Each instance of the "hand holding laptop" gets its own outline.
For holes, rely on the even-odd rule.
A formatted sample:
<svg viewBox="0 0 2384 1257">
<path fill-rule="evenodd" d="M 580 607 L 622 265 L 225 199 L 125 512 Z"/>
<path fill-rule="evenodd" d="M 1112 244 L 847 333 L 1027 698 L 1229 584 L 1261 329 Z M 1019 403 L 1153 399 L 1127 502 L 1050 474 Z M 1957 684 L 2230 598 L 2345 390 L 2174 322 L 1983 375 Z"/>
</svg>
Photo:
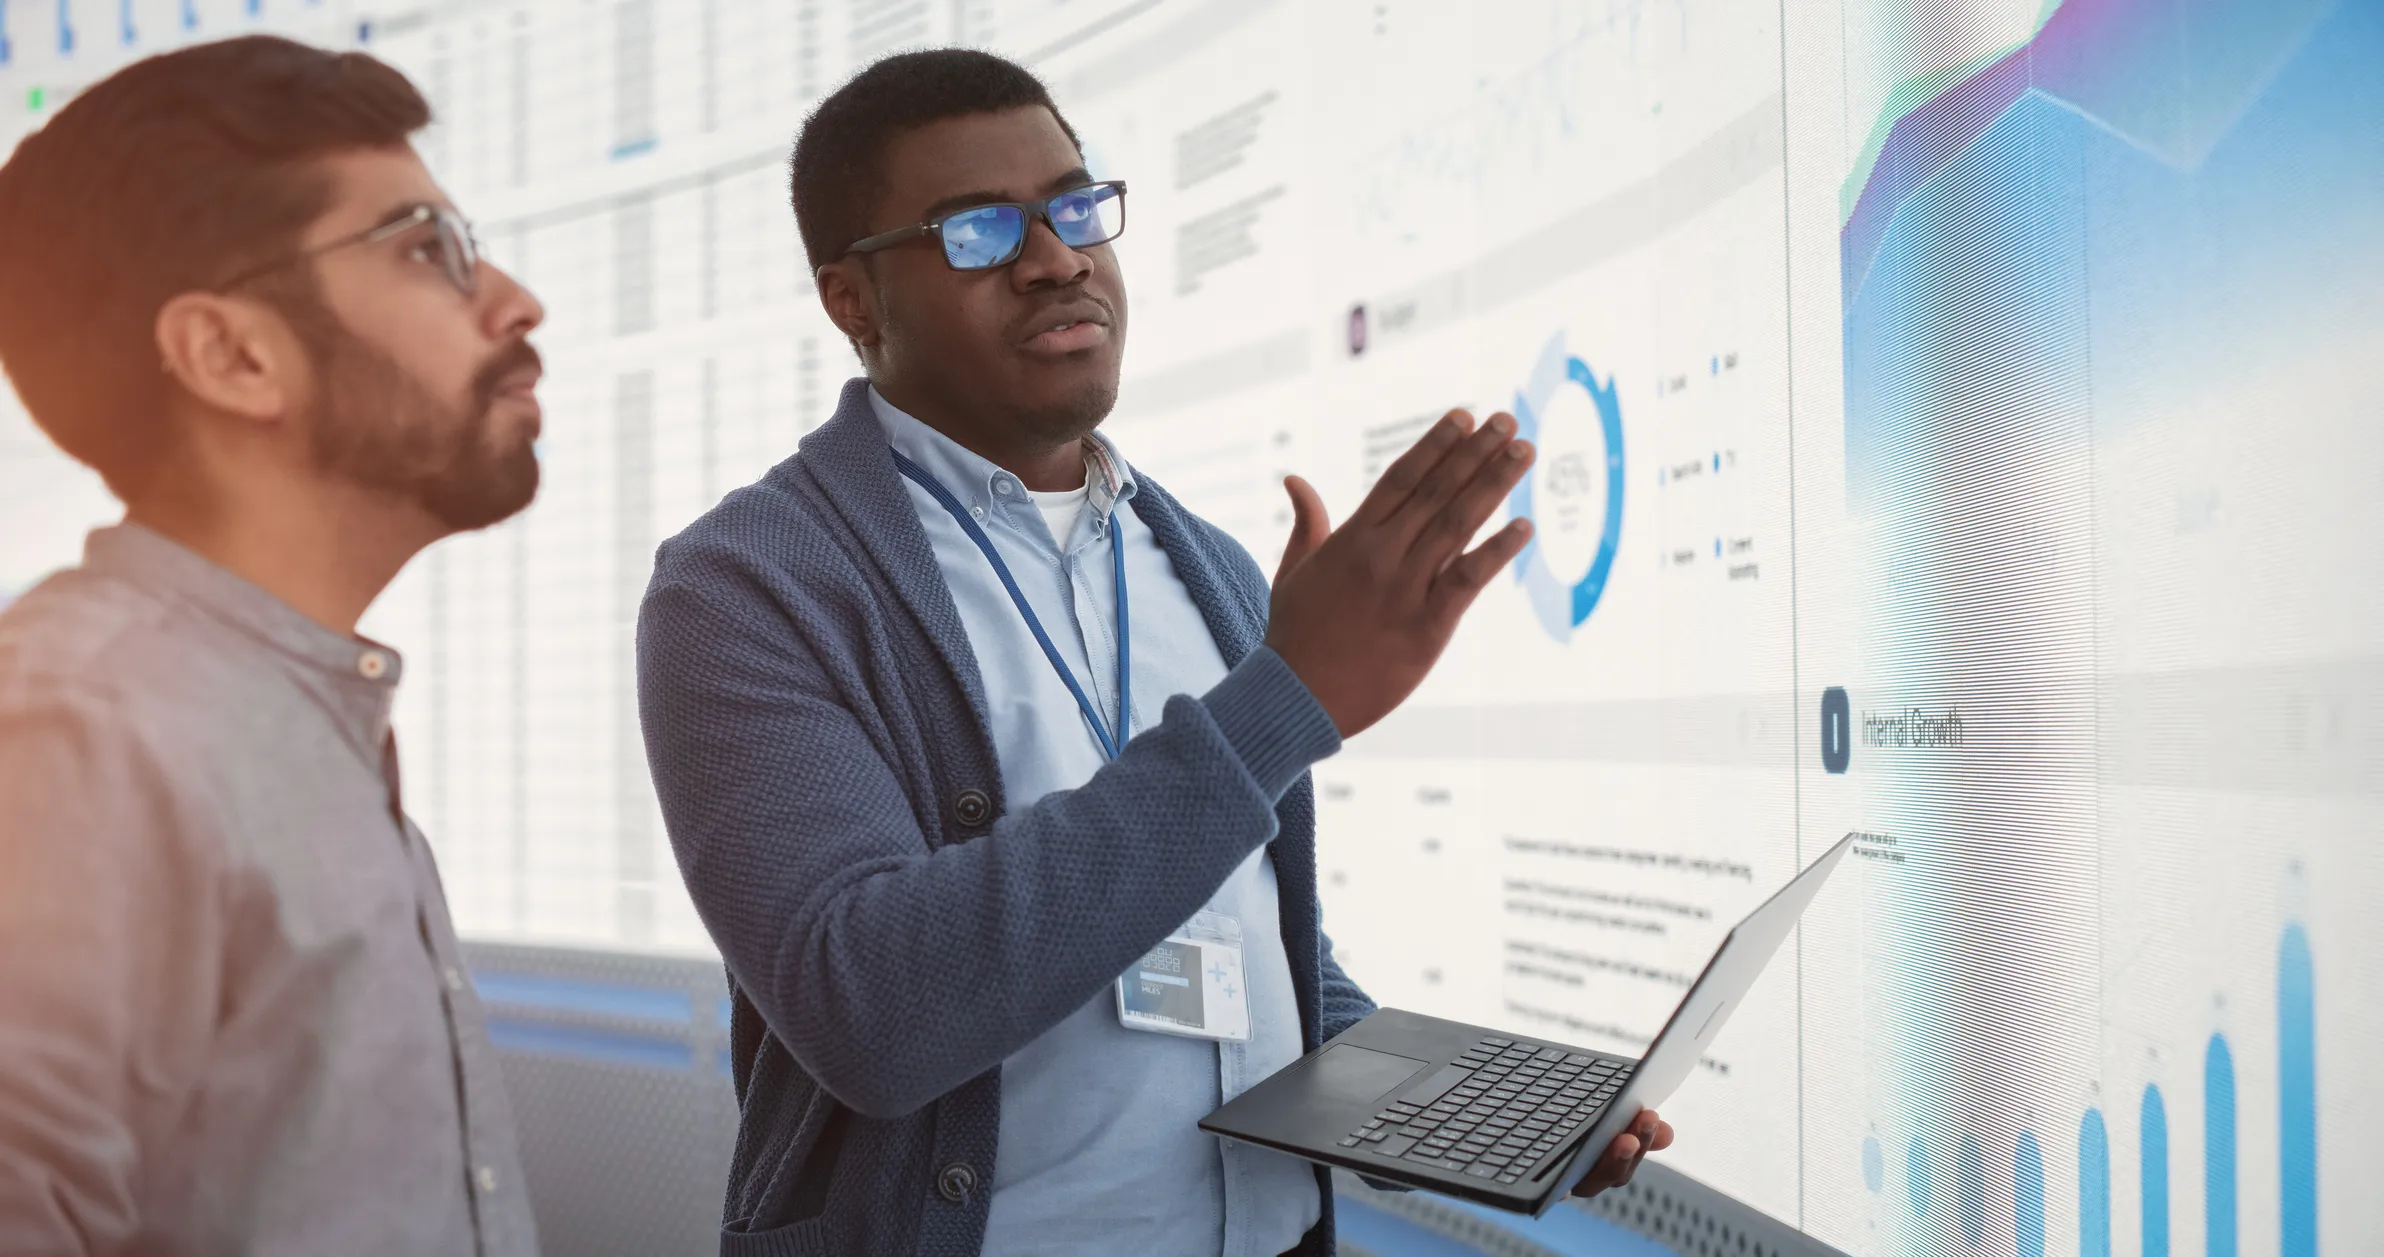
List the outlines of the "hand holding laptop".
<svg viewBox="0 0 2384 1257">
<path fill-rule="evenodd" d="M 1406 1186 L 1435 1191 L 1498 1208 L 1540 1215 L 1569 1195 L 1591 1195 L 1629 1182 L 1645 1154 L 1671 1145 L 1674 1131 L 1653 1110 L 1689 1077 L 1719 1031 L 1855 840 L 1850 833 L 1732 928 L 1638 1060 L 1392 1008 L 1381 1008 L 1298 1061 L 1252 1087 L 1201 1121 L 1201 1129 Z"/>
<path fill-rule="evenodd" d="M 1627 1185 L 1647 1153 L 1666 1149 L 1674 1142 L 1674 1129 L 1653 1110 L 1643 1110 L 1628 1130 L 1615 1138 L 1595 1166 L 1571 1192 L 1574 1197 L 1591 1197 L 1609 1189 Z"/>
</svg>

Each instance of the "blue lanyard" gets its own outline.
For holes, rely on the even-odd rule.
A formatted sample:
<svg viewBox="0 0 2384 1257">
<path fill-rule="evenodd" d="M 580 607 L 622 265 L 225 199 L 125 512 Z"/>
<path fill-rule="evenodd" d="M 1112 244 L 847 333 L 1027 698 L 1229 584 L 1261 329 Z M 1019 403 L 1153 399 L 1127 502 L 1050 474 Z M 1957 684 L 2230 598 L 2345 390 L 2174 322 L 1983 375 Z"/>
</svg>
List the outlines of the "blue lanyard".
<svg viewBox="0 0 2384 1257">
<path fill-rule="evenodd" d="M 928 491 L 942 505 L 985 556 L 1057 674 L 1071 692 L 1107 758 L 1115 760 L 1123 750 L 1125 736 L 1131 732 L 1130 643 L 1127 586 L 1122 544 L 1116 531 L 1114 507 L 1108 519 L 1117 604 L 1119 717 L 1114 735 L 1054 645 L 991 540 L 960 501 L 932 475 L 897 451 L 891 451 L 899 472 Z"/>
</svg>

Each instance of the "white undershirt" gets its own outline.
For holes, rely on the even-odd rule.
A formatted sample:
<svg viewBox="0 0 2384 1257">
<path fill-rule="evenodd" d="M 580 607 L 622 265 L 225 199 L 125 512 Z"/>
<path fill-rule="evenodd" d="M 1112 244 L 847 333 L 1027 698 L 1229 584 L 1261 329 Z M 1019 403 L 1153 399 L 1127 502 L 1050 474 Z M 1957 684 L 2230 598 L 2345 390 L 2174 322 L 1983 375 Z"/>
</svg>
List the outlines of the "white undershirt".
<svg viewBox="0 0 2384 1257">
<path fill-rule="evenodd" d="M 1028 491 L 1035 505 L 1044 518 L 1055 542 L 1064 550 L 1072 537 L 1078 521 L 1089 503 L 1089 479 L 1087 484 L 1073 489 L 1052 492 Z"/>
</svg>

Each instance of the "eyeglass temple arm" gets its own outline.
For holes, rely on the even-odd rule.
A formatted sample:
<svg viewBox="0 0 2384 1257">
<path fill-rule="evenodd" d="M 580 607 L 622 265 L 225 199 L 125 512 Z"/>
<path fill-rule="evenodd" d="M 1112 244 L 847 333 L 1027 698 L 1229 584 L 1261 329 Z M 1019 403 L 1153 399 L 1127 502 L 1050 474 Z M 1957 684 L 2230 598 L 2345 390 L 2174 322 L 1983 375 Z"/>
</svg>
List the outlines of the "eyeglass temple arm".
<svg viewBox="0 0 2384 1257">
<path fill-rule="evenodd" d="M 847 247 L 846 254 L 880 251 L 914 237 L 935 233 L 939 229 L 936 222 L 926 222 L 895 229 L 856 242 Z"/>
<path fill-rule="evenodd" d="M 388 239 L 437 216 L 437 209 L 424 203 L 402 215 L 378 226 L 289 254 L 252 265 L 217 285 L 215 291 L 229 291 L 281 267 L 308 260 L 353 245 L 375 243 Z"/>
<path fill-rule="evenodd" d="M 374 243 L 391 238 L 423 223 L 435 220 L 439 215 L 435 207 L 426 204 L 416 206 L 405 214 L 360 234 L 354 238 L 354 243 Z"/>
</svg>

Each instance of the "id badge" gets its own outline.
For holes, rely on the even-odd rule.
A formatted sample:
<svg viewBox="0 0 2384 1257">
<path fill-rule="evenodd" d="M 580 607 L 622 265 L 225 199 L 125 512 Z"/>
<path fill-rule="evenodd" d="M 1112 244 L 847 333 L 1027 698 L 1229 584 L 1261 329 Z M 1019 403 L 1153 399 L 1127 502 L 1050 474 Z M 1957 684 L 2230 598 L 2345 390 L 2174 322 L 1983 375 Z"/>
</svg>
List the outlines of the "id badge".
<svg viewBox="0 0 2384 1257">
<path fill-rule="evenodd" d="M 1135 966 L 1116 980 L 1120 1022 L 1129 1029 L 1215 1040 L 1246 1042 L 1250 1037 L 1250 1013 L 1243 975 L 1241 928 L 1236 918 L 1204 910 L 1198 913 L 1177 932 L 1144 955 Z"/>
</svg>

